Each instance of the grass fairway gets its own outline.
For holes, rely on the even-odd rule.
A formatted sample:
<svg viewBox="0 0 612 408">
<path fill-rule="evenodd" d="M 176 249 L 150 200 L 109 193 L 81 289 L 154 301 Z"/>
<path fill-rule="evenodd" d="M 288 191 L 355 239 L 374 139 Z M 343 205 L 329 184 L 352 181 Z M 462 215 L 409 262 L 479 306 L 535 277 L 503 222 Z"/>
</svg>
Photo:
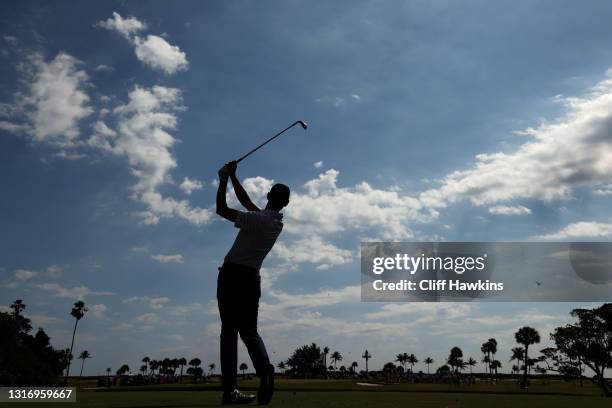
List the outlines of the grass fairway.
<svg viewBox="0 0 612 408">
<path fill-rule="evenodd" d="M 562 382 L 548 383 L 534 383 L 527 393 L 521 392 L 513 382 L 501 383 L 496 385 L 478 384 L 470 386 L 400 384 L 388 385 L 374 388 L 358 386 L 354 381 L 278 380 L 278 388 L 270 407 L 296 407 L 313 408 L 336 407 L 385 407 L 394 408 L 403 406 L 416 407 L 473 407 L 519 408 L 560 407 L 586 408 L 610 407 L 612 400 L 602 397 L 596 388 L 589 384 L 583 387 Z M 53 404 L 45 403 L 45 407 L 110 407 L 114 408 L 143 407 L 169 408 L 190 407 L 206 407 L 219 406 L 220 396 L 217 386 L 205 385 L 186 385 L 151 386 L 135 389 L 128 387 L 105 391 L 78 390 L 78 403 Z M 243 383 L 243 388 L 252 389 L 256 382 L 248 381 Z M 14 407 L 28 404 L 9 404 Z"/>
</svg>

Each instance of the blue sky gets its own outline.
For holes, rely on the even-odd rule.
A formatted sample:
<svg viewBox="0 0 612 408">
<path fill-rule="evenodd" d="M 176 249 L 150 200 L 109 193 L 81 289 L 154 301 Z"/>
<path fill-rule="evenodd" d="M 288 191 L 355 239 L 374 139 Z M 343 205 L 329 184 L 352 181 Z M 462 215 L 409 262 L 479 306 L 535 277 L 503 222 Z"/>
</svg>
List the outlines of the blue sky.
<svg viewBox="0 0 612 408">
<path fill-rule="evenodd" d="M 4 305 L 22 297 L 35 324 L 45 327 L 57 348 L 68 345 L 72 321 L 67 318 L 72 302 L 81 296 L 92 309 L 81 324 L 76 350 L 88 349 L 93 355 L 84 372 L 93 375 L 126 363 L 137 369 L 141 357 L 196 357 L 218 364 L 218 320 L 215 303 L 216 270 L 237 231 L 213 214 L 216 169 L 298 118 L 310 122 L 308 132 L 293 131 L 241 164 L 238 173 L 260 205 L 273 179 L 294 189 L 280 242 L 265 263 L 260 326 L 276 363 L 297 346 L 313 341 L 344 353 L 347 366 L 367 347 L 374 356 L 370 367 L 379 367 L 402 351 L 442 361 L 456 344 L 478 359 L 480 344 L 493 335 L 499 339 L 502 365 L 508 359 L 515 329 L 526 323 L 539 329 L 544 339 L 578 304 L 360 304 L 358 248 L 360 240 L 609 240 L 612 233 L 609 198 L 612 193 L 612 90 L 611 3 L 545 1 L 499 2 L 337 1 L 319 4 L 304 1 L 226 2 L 182 1 L 179 7 L 160 2 L 19 2 L 0 4 L 0 186 L 0 299 Z"/>
</svg>

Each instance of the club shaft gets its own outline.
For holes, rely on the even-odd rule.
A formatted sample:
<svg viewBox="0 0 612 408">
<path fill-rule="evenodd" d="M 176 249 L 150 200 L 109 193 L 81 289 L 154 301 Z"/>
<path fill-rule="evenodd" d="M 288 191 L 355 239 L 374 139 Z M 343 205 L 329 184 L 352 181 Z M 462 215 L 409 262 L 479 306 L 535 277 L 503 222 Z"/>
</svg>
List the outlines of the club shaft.
<svg viewBox="0 0 612 408">
<path fill-rule="evenodd" d="M 259 149 L 279 136 L 300 122 L 296 120 L 296 122 L 287 127 L 270 138 L 253 149 L 235 161 L 238 163 Z"/>
</svg>

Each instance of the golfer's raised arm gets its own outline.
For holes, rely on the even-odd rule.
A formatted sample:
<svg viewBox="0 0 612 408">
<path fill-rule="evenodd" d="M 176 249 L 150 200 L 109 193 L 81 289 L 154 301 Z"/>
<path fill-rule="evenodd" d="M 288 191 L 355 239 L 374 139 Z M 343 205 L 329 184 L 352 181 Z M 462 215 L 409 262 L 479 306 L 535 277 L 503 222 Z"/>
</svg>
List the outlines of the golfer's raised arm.
<svg viewBox="0 0 612 408">
<path fill-rule="evenodd" d="M 219 184 L 216 197 L 216 213 L 222 217 L 230 221 L 235 222 L 237 215 L 237 211 L 234 209 L 228 207 L 226 199 L 226 194 L 228 179 L 230 175 L 230 171 L 227 164 L 218 171 L 219 179 Z"/>
<path fill-rule="evenodd" d="M 235 173 L 235 168 L 232 169 L 234 170 L 230 172 L 230 176 L 234 189 L 236 196 L 241 204 L 249 211 L 261 211 L 252 201 L 248 195 L 249 194 L 245 191 Z"/>
</svg>

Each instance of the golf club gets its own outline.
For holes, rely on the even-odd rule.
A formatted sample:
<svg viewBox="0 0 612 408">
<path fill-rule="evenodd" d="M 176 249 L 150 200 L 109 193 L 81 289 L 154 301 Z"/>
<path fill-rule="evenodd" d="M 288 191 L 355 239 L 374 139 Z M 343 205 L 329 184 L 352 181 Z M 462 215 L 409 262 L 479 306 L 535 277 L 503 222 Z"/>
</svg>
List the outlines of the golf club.
<svg viewBox="0 0 612 408">
<path fill-rule="evenodd" d="M 298 120 L 286 128 L 276 134 L 267 140 L 250 151 L 238 159 L 236 161 L 237 164 L 262 147 L 282 134 L 289 129 L 298 124 L 300 124 L 303 129 L 305 130 L 307 129 L 307 125 L 304 121 L 300 120 Z"/>
</svg>

